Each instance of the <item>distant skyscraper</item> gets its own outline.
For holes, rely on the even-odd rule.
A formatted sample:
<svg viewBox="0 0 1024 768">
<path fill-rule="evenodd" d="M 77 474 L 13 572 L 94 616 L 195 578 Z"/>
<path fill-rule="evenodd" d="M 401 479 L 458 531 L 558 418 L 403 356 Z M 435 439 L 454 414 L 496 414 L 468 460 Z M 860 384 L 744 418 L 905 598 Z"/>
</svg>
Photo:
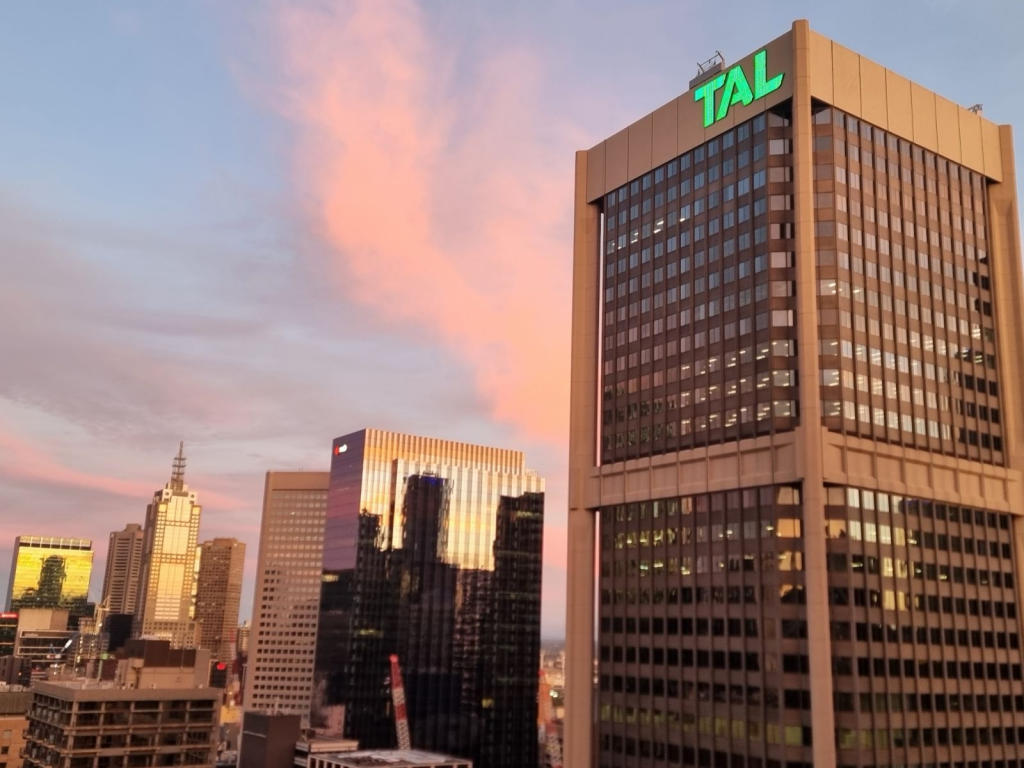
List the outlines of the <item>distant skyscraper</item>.
<svg viewBox="0 0 1024 768">
<path fill-rule="evenodd" d="M 144 535 L 142 575 L 140 583 L 134 625 L 136 635 L 169 640 L 175 647 L 194 647 L 196 640 L 196 628 L 194 620 L 197 545 L 201 508 L 197 502 L 197 494 L 184 483 L 185 460 L 182 444 L 173 463 L 172 478 L 162 489 L 157 491 L 147 508 Z"/>
<path fill-rule="evenodd" d="M 394 745 L 395 729 L 389 688 L 390 654 L 398 654 L 404 679 L 412 743 L 419 748 L 450 752 L 491 768 L 537 766 L 537 706 L 544 481 L 526 468 L 520 452 L 365 429 L 334 441 L 324 549 L 323 587 L 317 654 L 317 696 L 314 706 L 314 725 L 337 726 L 344 722 L 344 734 L 369 749 Z"/>
<path fill-rule="evenodd" d="M 271 710 L 308 717 L 312 693 L 324 532 L 329 472 L 268 472 L 266 476 L 251 630 L 249 634 L 244 703 L 246 710 Z"/>
<path fill-rule="evenodd" d="M 136 609 L 143 550 L 143 528 L 138 524 L 126 524 L 124 531 L 115 531 L 110 534 L 101 606 L 107 614 L 134 614 Z"/>
<path fill-rule="evenodd" d="M 236 636 L 236 650 L 239 655 L 248 655 L 251 626 L 250 622 L 247 620 L 238 626 Z"/>
<path fill-rule="evenodd" d="M 17 611 L 24 608 L 64 608 L 76 617 L 85 615 L 92 608 L 88 604 L 88 592 L 93 559 L 91 540 L 41 536 L 18 536 L 15 541 L 7 600 L 7 611 Z"/>
<path fill-rule="evenodd" d="M 200 560 L 197 583 L 195 617 L 200 626 L 200 647 L 210 649 L 212 658 L 217 661 L 234 661 L 234 644 L 237 627 L 245 554 L 245 544 L 233 538 L 216 538 L 200 545 Z"/>
<path fill-rule="evenodd" d="M 572 373 L 569 476 L 565 754 L 569 768 L 657 766 L 1020 766 L 1024 728 L 1021 585 L 1024 514 L 1024 414 L 1021 253 L 1011 132 L 811 30 L 798 20 L 789 31 L 728 67 L 713 61 L 690 84 L 691 90 L 576 157 Z"/>
</svg>

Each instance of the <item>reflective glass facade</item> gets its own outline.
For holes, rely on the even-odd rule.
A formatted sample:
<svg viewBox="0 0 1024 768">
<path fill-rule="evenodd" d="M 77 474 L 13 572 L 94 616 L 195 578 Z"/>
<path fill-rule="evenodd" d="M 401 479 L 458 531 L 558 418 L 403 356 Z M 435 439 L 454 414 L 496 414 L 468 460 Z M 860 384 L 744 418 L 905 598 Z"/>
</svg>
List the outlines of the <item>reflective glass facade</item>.
<svg viewBox="0 0 1024 768">
<path fill-rule="evenodd" d="M 825 497 L 830 627 L 837 751 L 840 765 L 858 765 L 863 755 L 876 755 L 860 764 L 924 764 L 935 749 L 950 750 L 952 755 L 1014 755 L 1024 741 L 1024 695 L 1016 567 L 1018 548 L 1013 537 L 1011 515 L 854 487 L 830 486 Z"/>
<path fill-rule="evenodd" d="M 603 202 L 602 459 L 607 462 L 654 455 L 794 428 L 799 422 L 797 388 L 792 193 L 792 139 L 786 106 L 746 122 L 606 195 Z"/>
<path fill-rule="evenodd" d="M 736 759 L 747 753 L 761 759 L 790 752 L 798 756 L 811 741 L 810 698 L 807 682 L 807 622 L 801 494 L 799 486 L 767 486 L 687 497 L 676 497 L 611 506 L 601 509 L 598 722 L 602 765 L 647 765 L 645 757 L 669 765 L 705 765 L 717 748 L 732 742 Z"/>
<path fill-rule="evenodd" d="M 477 765 L 527 767 L 537 765 L 537 704 L 542 540 L 544 501 L 544 481 L 524 467 L 522 453 L 365 429 L 334 441 L 323 562 L 324 566 L 316 670 L 315 724 L 344 725 L 344 734 L 371 748 L 394 746 L 395 730 L 389 683 L 389 655 L 398 654 L 405 684 L 412 744 L 472 759 Z"/>
<path fill-rule="evenodd" d="M 28 608 L 63 608 L 78 617 L 88 614 L 88 592 L 93 560 L 92 544 L 90 540 L 39 536 L 18 536 L 15 543 L 6 610 L 15 611 Z"/>
<path fill-rule="evenodd" d="M 154 494 L 152 502 L 147 506 L 144 534 L 141 574 L 134 625 L 135 635 L 169 640 L 174 647 L 193 648 L 198 642 L 195 620 L 195 603 L 198 562 L 197 549 L 201 507 L 197 502 L 197 494 L 184 483 L 184 458 L 179 454 L 171 481 Z"/>
<path fill-rule="evenodd" d="M 822 406 L 824 423 L 831 429 L 921 449 L 997 464 L 1005 463 L 993 299 L 993 280 L 987 232 L 987 180 L 981 175 L 848 114 L 822 105 L 814 116 L 815 209 Z"/>
</svg>

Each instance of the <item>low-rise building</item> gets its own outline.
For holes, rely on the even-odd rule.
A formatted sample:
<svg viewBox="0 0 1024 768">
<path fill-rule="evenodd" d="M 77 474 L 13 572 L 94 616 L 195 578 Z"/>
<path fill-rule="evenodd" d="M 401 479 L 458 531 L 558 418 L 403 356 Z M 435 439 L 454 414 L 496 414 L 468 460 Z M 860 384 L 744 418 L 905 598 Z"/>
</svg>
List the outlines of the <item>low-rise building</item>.
<svg viewBox="0 0 1024 768">
<path fill-rule="evenodd" d="M 357 740 L 344 738 L 340 735 L 320 732 L 307 728 L 300 739 L 295 743 L 294 750 L 293 768 L 310 768 L 310 760 L 314 757 L 327 754 L 352 753 L 358 750 L 360 744 Z"/>
<path fill-rule="evenodd" d="M 185 765 L 201 768 L 214 766 L 221 690 L 206 686 L 210 654 L 206 651 L 171 649 L 167 641 L 130 640 L 125 646 L 125 657 L 119 661 L 114 681 L 84 679 L 37 682 L 34 687 L 24 750 L 24 768 L 63 765 L 106 767 L 123 764 L 124 754 L 130 754 L 130 766 Z"/>
<path fill-rule="evenodd" d="M 310 758 L 310 768 L 367 768 L 371 766 L 378 768 L 472 768 L 472 762 L 466 759 L 415 750 L 371 750 L 346 753 L 319 755 Z"/>
<path fill-rule="evenodd" d="M 26 714 L 32 698 L 32 692 L 19 685 L 9 686 L 0 684 L 0 768 L 19 768 L 23 765 L 20 753 L 24 743 L 24 732 L 27 726 Z"/>
</svg>

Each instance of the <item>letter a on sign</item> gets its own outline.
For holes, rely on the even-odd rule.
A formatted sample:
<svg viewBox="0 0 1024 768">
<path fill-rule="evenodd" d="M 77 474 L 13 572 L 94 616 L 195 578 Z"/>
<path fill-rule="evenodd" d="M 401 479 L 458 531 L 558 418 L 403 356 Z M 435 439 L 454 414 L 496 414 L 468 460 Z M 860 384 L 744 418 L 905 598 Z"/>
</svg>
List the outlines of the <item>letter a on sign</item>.
<svg viewBox="0 0 1024 768">
<path fill-rule="evenodd" d="M 745 106 L 750 104 L 753 100 L 753 95 L 741 67 L 734 67 L 727 74 L 717 114 L 716 120 L 724 119 L 733 104 L 740 103 Z"/>
<path fill-rule="evenodd" d="M 694 92 L 694 100 L 698 103 L 703 102 L 702 117 L 705 128 L 725 118 L 734 104 L 741 104 L 746 106 L 778 89 L 783 82 L 784 74 L 780 73 L 769 79 L 767 78 L 766 51 L 762 50 L 753 56 L 753 89 L 751 89 L 750 81 L 740 65 L 735 66 L 726 73 L 721 74 L 696 88 Z M 716 92 L 722 91 L 716 110 L 715 106 Z"/>
</svg>

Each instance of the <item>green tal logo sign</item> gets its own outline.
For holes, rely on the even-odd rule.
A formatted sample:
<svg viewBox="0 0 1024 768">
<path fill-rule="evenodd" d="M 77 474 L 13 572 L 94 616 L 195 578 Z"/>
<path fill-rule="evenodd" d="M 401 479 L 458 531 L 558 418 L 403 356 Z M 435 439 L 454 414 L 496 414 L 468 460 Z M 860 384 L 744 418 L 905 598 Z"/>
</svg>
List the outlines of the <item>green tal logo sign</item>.
<svg viewBox="0 0 1024 768">
<path fill-rule="evenodd" d="M 703 124 L 705 128 L 726 117 L 731 107 L 736 104 L 748 105 L 755 100 L 763 98 L 779 88 L 783 82 L 784 74 L 780 73 L 767 80 L 766 51 L 763 50 L 754 55 L 753 90 L 742 67 L 738 65 L 710 80 L 696 89 L 694 93 L 695 102 L 703 102 Z M 720 90 L 716 106 L 716 94 Z"/>
</svg>

